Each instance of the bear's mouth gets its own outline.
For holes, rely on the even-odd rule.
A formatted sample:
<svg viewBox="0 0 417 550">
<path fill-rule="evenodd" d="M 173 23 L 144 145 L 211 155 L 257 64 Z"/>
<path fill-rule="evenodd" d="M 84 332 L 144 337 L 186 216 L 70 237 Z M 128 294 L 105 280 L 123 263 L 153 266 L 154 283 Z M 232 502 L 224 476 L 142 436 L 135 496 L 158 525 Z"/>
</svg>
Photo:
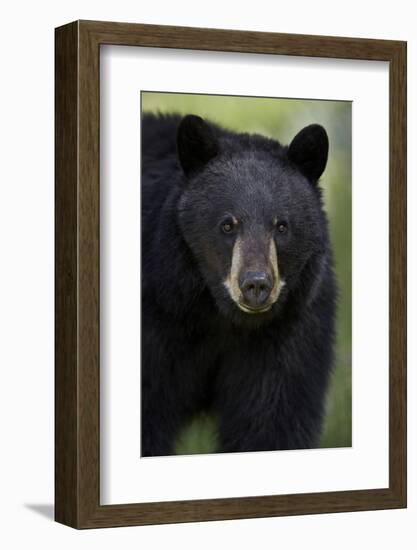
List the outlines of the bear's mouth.
<svg viewBox="0 0 417 550">
<path fill-rule="evenodd" d="M 246 305 L 241 302 L 238 302 L 237 304 L 239 308 L 240 309 L 246 313 L 253 314 L 258 314 L 265 313 L 271 310 L 272 304 L 270 304 L 260 308 L 253 308 Z"/>
</svg>

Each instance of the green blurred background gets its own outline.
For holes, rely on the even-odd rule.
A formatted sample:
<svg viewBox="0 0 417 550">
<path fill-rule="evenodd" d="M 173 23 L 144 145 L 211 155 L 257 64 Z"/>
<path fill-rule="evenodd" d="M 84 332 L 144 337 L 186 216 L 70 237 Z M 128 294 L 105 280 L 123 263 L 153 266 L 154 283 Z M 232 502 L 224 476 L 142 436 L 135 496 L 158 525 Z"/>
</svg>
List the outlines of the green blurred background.
<svg viewBox="0 0 417 550">
<path fill-rule="evenodd" d="M 300 129 L 311 123 L 319 123 L 325 127 L 329 135 L 330 147 L 328 163 L 320 184 L 324 190 L 324 201 L 330 224 L 331 238 L 335 256 L 335 265 L 338 288 L 336 359 L 335 369 L 327 398 L 327 411 L 321 447 L 350 447 L 352 442 L 351 425 L 351 102 L 340 101 L 241 97 L 149 92 L 141 92 L 141 112 L 195 114 L 235 131 L 241 132 L 258 133 L 277 139 L 283 144 L 288 144 Z M 193 419 L 178 437 L 176 452 L 182 454 L 209 453 L 218 450 L 215 419 L 205 414 Z"/>
</svg>

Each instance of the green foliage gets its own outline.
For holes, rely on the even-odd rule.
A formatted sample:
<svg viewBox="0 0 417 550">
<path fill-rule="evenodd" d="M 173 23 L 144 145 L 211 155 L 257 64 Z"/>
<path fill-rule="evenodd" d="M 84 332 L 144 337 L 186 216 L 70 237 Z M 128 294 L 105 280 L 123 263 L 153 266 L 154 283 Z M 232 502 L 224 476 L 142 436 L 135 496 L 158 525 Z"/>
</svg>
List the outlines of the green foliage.
<svg viewBox="0 0 417 550">
<path fill-rule="evenodd" d="M 330 148 L 328 164 L 320 182 L 324 192 L 324 201 L 329 220 L 335 259 L 335 268 L 338 285 L 337 335 L 336 342 L 336 365 L 328 395 L 326 421 L 321 447 L 351 447 L 351 312 L 351 228 L 352 224 L 351 201 L 351 102 L 238 97 L 144 92 L 141 96 L 142 112 L 175 112 L 181 114 L 198 114 L 233 130 L 258 133 L 278 139 L 282 144 L 288 144 L 298 131 L 305 126 L 312 123 L 322 124 L 329 134 Z M 190 454 L 215 452 L 217 448 L 216 420 L 204 414 L 192 420 L 180 435 L 176 450 L 178 454 Z"/>
<path fill-rule="evenodd" d="M 193 454 L 212 453 L 218 451 L 218 446 L 217 423 L 215 418 L 205 413 L 202 413 L 192 420 L 183 430 L 178 439 L 176 447 L 176 454 Z"/>
</svg>

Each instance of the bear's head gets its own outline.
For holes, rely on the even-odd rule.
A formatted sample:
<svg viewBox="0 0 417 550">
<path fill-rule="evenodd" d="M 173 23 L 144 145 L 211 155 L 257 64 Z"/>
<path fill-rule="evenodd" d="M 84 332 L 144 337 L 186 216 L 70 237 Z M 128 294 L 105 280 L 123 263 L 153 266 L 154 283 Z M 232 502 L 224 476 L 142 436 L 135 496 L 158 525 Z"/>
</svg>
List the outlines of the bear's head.
<svg viewBox="0 0 417 550">
<path fill-rule="evenodd" d="M 297 134 L 288 147 L 284 147 L 276 141 L 257 135 L 227 133 L 193 114 L 183 118 L 179 125 L 177 139 L 178 159 L 184 173 L 184 186 L 179 203 L 179 220 L 182 233 L 197 262 L 198 267 L 220 311 L 235 322 L 258 322 L 272 319 L 291 292 L 307 284 L 306 267 L 313 259 L 320 261 L 325 255 L 328 247 L 327 222 L 322 207 L 321 195 L 317 183 L 325 168 L 328 155 L 328 137 L 323 127 L 315 124 L 306 127 Z M 314 286 L 309 275 L 308 285 Z"/>
</svg>

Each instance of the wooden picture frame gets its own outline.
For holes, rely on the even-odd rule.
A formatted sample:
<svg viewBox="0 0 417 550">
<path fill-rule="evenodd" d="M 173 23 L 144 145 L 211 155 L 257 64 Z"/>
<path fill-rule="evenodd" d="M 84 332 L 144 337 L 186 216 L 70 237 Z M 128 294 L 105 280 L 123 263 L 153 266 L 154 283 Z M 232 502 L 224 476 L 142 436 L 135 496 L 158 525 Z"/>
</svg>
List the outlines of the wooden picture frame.
<svg viewBox="0 0 417 550">
<path fill-rule="evenodd" d="M 56 166 L 56 272 L 55 469 L 55 521 L 77 528 L 90 528 L 153 524 L 398 508 L 406 507 L 406 42 L 394 41 L 252 32 L 86 21 L 77 21 L 56 29 Z M 106 44 L 314 57 L 389 61 L 390 98 L 389 161 L 390 240 L 389 245 L 389 488 L 316 493 L 114 505 L 100 505 L 99 490 L 100 403 L 99 398 L 100 366 L 99 345 L 99 67 L 100 46 Z"/>
</svg>

